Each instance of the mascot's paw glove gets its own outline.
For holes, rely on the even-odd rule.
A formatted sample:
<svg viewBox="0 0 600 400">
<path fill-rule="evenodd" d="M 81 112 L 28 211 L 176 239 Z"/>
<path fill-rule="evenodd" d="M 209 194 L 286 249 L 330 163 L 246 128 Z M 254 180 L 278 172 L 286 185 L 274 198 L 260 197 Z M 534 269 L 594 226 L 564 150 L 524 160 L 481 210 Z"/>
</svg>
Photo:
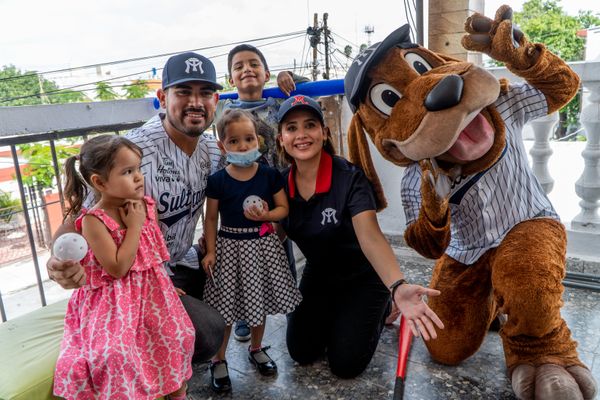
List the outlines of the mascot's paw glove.
<svg viewBox="0 0 600 400">
<path fill-rule="evenodd" d="M 536 62 L 539 55 L 539 51 L 536 45 L 529 42 L 524 35 L 512 21 L 512 10 L 508 5 L 503 5 L 498 9 L 494 20 L 477 13 L 469 17 L 465 23 L 465 31 L 468 33 L 462 39 L 462 44 L 465 49 L 485 53 L 494 59 L 505 63 L 512 68 L 520 70 L 524 70 L 530 68 Z"/>
<path fill-rule="evenodd" d="M 445 225 L 448 211 L 448 200 L 451 187 L 451 178 L 445 174 L 440 172 L 435 159 L 427 159 L 419 162 L 422 172 L 421 188 L 422 202 L 427 218 L 436 226 L 440 226 Z M 454 176 L 458 175 L 458 171 L 454 170 L 450 172 Z"/>
</svg>

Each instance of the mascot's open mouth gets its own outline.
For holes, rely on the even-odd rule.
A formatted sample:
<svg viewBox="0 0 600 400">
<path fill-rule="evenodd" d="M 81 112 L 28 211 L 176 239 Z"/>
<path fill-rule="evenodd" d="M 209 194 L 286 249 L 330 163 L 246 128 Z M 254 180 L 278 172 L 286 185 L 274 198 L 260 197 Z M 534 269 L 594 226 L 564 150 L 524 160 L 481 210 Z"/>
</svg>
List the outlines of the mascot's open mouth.
<svg viewBox="0 0 600 400">
<path fill-rule="evenodd" d="M 436 156 L 439 160 L 453 163 L 464 164 L 478 159 L 482 157 L 491 149 L 494 144 L 495 136 L 495 129 L 488 121 L 484 115 L 476 110 L 464 117 L 461 124 L 456 127 L 452 135 L 453 142 L 439 142 L 443 135 L 437 135 L 433 137 L 429 147 L 427 145 L 427 151 L 431 154 L 433 148 L 440 149 Z M 414 150 L 424 150 L 417 148 L 410 148 L 411 144 L 420 136 L 415 134 L 409 140 L 402 142 L 392 139 L 383 139 L 381 143 L 384 152 L 389 160 L 400 160 L 407 156 L 414 160 L 421 159 L 425 157 L 415 157 L 423 154 L 410 153 Z"/>
<path fill-rule="evenodd" d="M 456 140 L 447 152 L 450 156 L 459 161 L 464 162 L 472 161 L 478 159 L 487 153 L 491 148 L 494 142 L 494 129 L 482 114 L 478 113 L 472 121 L 461 131 Z"/>
</svg>

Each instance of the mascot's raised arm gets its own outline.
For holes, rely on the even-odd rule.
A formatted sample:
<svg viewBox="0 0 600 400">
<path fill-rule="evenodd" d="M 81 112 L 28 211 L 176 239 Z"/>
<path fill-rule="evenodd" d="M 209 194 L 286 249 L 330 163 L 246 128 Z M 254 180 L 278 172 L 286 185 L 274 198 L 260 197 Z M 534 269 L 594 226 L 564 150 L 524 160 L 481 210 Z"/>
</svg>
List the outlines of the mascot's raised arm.
<svg viewBox="0 0 600 400">
<path fill-rule="evenodd" d="M 441 296 L 429 299 L 429 304 L 447 326 L 436 339 L 426 343 L 433 359 L 445 364 L 457 364 L 476 352 L 494 318 L 501 314 L 504 323 L 500 331 L 509 375 L 515 394 L 522 399 L 593 399 L 596 393 L 596 384 L 590 372 L 578 357 L 575 341 L 560 314 L 565 270 L 566 238 L 564 227 L 529 166 L 521 135 L 522 126 L 531 120 L 556 111 L 569 102 L 579 89 L 579 78 L 562 60 L 538 43 L 530 43 L 522 33 L 513 27 L 511 7 L 501 6 L 493 20 L 476 13 L 467 19 L 462 44 L 466 49 L 482 52 L 506 64 L 507 68 L 527 82 L 514 85 L 493 76 L 478 66 L 434 52 L 410 42 L 408 26 L 403 26 L 356 57 L 345 79 L 345 94 L 354 114 L 348 135 L 351 160 L 363 168 L 376 189 L 379 209 L 385 207 L 385 198 L 370 155 L 365 130 L 384 158 L 406 168 L 402 183 L 401 194 L 407 221 L 405 241 L 425 257 L 437 259 L 430 286 L 441 291 Z"/>
</svg>

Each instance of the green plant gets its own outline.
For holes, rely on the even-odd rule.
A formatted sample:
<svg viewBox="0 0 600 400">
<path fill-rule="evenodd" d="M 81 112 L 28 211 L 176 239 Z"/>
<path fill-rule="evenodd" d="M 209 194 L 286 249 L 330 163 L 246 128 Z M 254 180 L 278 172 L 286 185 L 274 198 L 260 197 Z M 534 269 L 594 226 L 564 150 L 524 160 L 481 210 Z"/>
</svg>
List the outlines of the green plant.
<svg viewBox="0 0 600 400">
<path fill-rule="evenodd" d="M 150 92 L 150 88 L 148 86 L 146 81 L 141 79 L 135 81 L 128 85 L 124 87 L 125 91 L 125 98 L 130 99 L 145 98 L 148 93 Z"/>
<path fill-rule="evenodd" d="M 35 187 L 49 188 L 54 186 L 55 171 L 52 162 L 51 147 L 44 143 L 30 143 L 18 146 L 22 156 L 26 160 L 28 165 L 23 168 L 23 183 L 26 185 L 31 185 Z M 57 155 L 58 164 L 62 165 L 64 160 L 70 156 L 78 153 L 79 149 L 71 145 L 56 144 L 55 147 Z"/>
<path fill-rule="evenodd" d="M 96 90 L 97 98 L 101 101 L 105 101 L 114 100 L 118 99 L 119 95 L 115 92 L 109 84 L 103 81 L 99 81 L 96 85 Z"/>
<path fill-rule="evenodd" d="M 579 11 L 578 16 L 570 16 L 565 12 L 560 4 L 560 0 L 530 0 L 523 3 L 522 12 L 514 12 L 514 21 L 528 37 L 530 41 L 543 43 L 553 52 L 566 61 L 577 61 L 582 60 L 585 52 L 585 40 L 577 35 L 578 30 L 600 25 L 600 18 L 593 15 L 591 11 Z M 579 124 L 579 117 L 581 106 L 581 95 L 579 94 L 560 110 L 560 122 L 554 135 L 558 139 L 563 137 L 569 133 L 569 128 L 577 128 Z"/>
<path fill-rule="evenodd" d="M 10 222 L 15 213 L 22 211 L 22 208 L 20 200 L 11 198 L 13 197 L 10 194 L 0 190 L 0 221 L 6 223 Z"/>
<path fill-rule="evenodd" d="M 34 71 L 22 71 L 12 65 L 0 67 L 0 106 L 20 106 L 25 105 L 52 104 L 87 101 L 87 97 L 81 92 L 70 90 L 61 90 L 54 81 L 48 80 L 39 75 Z"/>
</svg>

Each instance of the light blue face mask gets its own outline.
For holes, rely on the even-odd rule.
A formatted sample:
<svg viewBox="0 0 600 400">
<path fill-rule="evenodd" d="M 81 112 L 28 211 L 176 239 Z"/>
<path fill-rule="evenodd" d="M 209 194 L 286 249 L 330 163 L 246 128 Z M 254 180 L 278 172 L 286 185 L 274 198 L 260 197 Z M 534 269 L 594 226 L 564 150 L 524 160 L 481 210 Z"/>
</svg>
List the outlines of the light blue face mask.
<svg viewBox="0 0 600 400">
<path fill-rule="evenodd" d="M 236 166 L 241 167 L 249 167 L 262 155 L 257 146 L 256 148 L 249 150 L 245 152 L 226 152 L 226 158 L 227 162 Z"/>
</svg>

